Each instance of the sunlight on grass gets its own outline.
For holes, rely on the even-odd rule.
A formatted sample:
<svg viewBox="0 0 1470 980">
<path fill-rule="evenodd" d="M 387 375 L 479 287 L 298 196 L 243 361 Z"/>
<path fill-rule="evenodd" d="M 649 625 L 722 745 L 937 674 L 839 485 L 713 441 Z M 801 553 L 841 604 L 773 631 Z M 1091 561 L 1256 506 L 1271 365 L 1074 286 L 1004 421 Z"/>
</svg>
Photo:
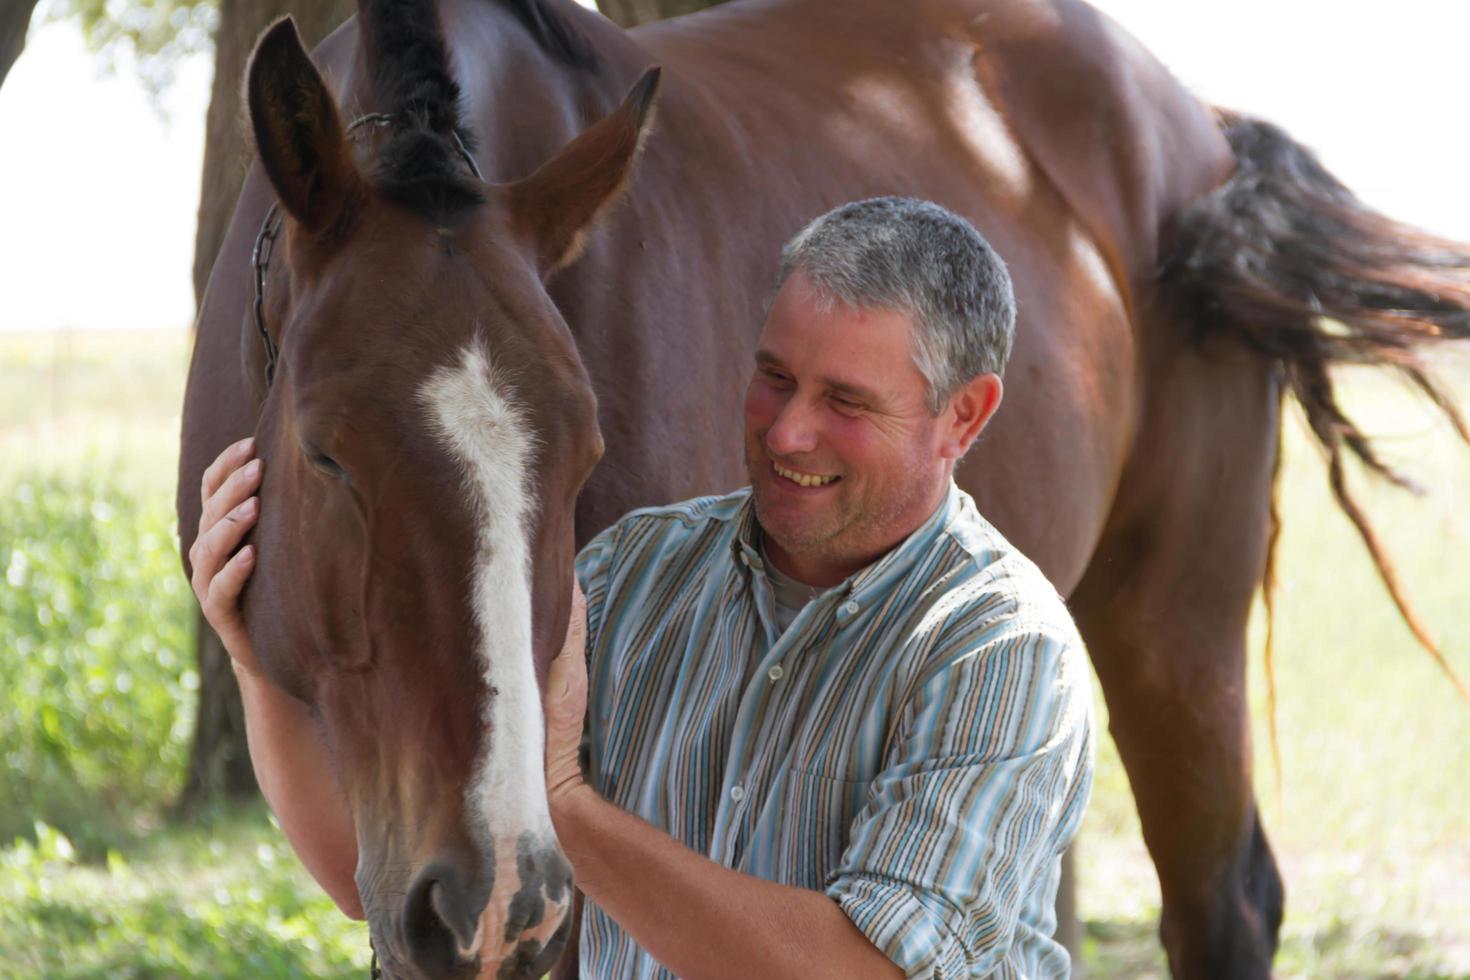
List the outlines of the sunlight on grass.
<svg viewBox="0 0 1470 980">
<path fill-rule="evenodd" d="M 254 806 L 239 814 L 221 815 L 152 835 L 108 852 L 104 863 L 82 863 L 63 834 L 42 825 L 35 844 L 20 843 L 0 853 L 0 959 L 6 977 L 83 978 L 263 977 L 278 978 L 359 978 L 367 974 L 369 952 L 365 925 L 346 920 L 308 878 L 263 807 Z"/>
</svg>

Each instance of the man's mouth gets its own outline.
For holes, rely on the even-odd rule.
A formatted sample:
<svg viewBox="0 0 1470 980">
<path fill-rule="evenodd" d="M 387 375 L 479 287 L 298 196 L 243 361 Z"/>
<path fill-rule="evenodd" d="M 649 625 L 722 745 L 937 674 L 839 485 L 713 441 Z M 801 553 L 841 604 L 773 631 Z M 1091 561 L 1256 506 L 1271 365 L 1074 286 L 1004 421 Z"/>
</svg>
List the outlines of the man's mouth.
<svg viewBox="0 0 1470 980">
<path fill-rule="evenodd" d="M 828 485 L 841 478 L 837 476 L 825 476 L 817 474 L 805 473 L 785 467 L 773 460 L 772 467 L 778 475 L 792 482 L 804 487 L 819 487 Z"/>
</svg>

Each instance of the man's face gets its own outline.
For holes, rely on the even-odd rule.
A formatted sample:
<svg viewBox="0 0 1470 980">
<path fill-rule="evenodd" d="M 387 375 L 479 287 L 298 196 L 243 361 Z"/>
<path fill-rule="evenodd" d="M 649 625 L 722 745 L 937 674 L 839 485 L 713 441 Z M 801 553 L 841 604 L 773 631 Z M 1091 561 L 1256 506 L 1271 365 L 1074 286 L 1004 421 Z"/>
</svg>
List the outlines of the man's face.
<svg viewBox="0 0 1470 980">
<path fill-rule="evenodd" d="M 799 269 L 781 287 L 764 326 L 745 400 L 746 459 L 758 517 L 774 557 L 785 570 L 816 584 L 833 584 L 892 548 L 921 524 L 939 504 L 947 482 L 948 462 L 941 454 L 945 416 L 937 418 L 928 410 L 926 381 L 913 360 L 913 325 L 908 315 L 890 310 L 864 310 L 826 301 Z"/>
</svg>

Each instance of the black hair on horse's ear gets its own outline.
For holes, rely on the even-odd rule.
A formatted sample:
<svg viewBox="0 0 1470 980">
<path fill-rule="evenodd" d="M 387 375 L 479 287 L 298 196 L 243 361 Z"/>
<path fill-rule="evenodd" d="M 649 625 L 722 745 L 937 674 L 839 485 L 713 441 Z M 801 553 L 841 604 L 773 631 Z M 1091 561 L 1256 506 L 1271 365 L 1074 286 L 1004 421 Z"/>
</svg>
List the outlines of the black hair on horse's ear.
<svg viewBox="0 0 1470 980">
<path fill-rule="evenodd" d="M 265 30 L 256 46 L 247 69 L 246 99 L 260 161 L 284 209 L 312 233 L 320 233 L 335 224 L 362 183 L 347 145 L 338 109 L 321 76 L 305 50 L 292 19 L 284 16 Z"/>
<path fill-rule="evenodd" d="M 589 226 L 625 191 L 653 120 L 653 108 L 659 86 L 660 68 L 650 68 L 635 84 L 619 108 L 586 130 L 528 177 L 504 189 L 514 221 L 535 252 L 543 277 L 572 262 L 581 253 Z"/>
</svg>

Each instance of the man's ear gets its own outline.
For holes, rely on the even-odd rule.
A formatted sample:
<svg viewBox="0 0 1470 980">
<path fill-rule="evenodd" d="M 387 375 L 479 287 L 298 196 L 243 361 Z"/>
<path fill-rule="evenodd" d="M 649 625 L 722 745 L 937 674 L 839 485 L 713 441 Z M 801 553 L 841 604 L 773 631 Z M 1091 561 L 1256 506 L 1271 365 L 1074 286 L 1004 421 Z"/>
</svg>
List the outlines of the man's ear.
<svg viewBox="0 0 1470 980">
<path fill-rule="evenodd" d="M 999 375 L 987 373 L 973 378 L 952 395 L 945 414 L 948 426 L 941 446 L 941 457 L 957 461 L 966 454 L 1000 405 L 1003 394 L 1003 386 Z"/>
<path fill-rule="evenodd" d="M 306 52 L 291 17 L 283 17 L 267 29 L 257 43 L 247 70 L 247 102 L 259 158 L 283 208 L 309 232 L 319 233 L 337 220 L 360 187 L 361 179 L 351 158 L 336 104 Z"/>
<path fill-rule="evenodd" d="M 503 189 L 514 223 L 534 251 L 543 278 L 573 261 L 583 248 L 586 230 L 607 207 L 617 200 L 627 186 L 653 118 L 653 106 L 659 85 L 660 69 L 652 68 L 640 78 L 619 108 L 580 134 L 556 155 L 528 177 Z"/>
</svg>

